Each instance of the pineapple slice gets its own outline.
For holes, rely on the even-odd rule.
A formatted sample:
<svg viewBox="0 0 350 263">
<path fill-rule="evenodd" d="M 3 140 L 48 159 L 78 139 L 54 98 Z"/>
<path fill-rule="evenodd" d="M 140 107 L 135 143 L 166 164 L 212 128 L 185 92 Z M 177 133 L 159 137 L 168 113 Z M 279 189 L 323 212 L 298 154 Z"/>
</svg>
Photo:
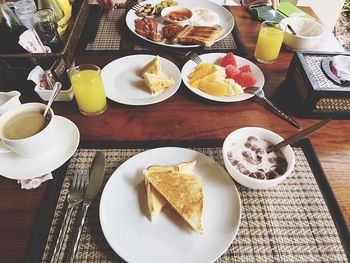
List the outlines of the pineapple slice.
<svg viewBox="0 0 350 263">
<path fill-rule="evenodd" d="M 192 73 L 190 73 L 188 77 L 189 83 L 193 82 L 202 78 L 208 74 L 209 74 L 212 72 L 213 68 L 213 64 L 211 63 L 202 63 L 196 67 Z"/>
<path fill-rule="evenodd" d="M 221 79 L 215 79 L 211 81 L 201 81 L 199 85 L 199 89 L 206 93 L 210 95 L 217 96 L 227 96 L 231 87 L 230 85 L 223 80 Z"/>
</svg>

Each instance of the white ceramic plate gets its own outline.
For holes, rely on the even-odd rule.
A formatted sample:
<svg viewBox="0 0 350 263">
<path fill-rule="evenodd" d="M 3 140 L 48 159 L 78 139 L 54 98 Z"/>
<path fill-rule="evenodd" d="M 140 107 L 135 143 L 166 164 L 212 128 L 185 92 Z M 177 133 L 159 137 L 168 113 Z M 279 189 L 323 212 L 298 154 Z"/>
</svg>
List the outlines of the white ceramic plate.
<svg viewBox="0 0 350 263">
<path fill-rule="evenodd" d="M 188 81 L 188 76 L 194 69 L 198 65 L 194 61 L 190 60 L 185 63 L 182 69 L 181 73 L 183 82 L 191 91 L 200 96 L 213 101 L 224 102 L 236 102 L 246 100 L 254 96 L 255 95 L 245 93 L 235 96 L 216 96 L 210 95 L 204 92 L 199 89 L 191 87 Z M 263 74 L 259 67 L 250 61 L 242 57 L 235 55 L 236 62 L 238 67 L 249 64 L 253 74 L 256 77 L 257 81 L 254 86 L 260 87 L 264 86 L 265 79 Z M 226 53 L 208 53 L 200 55 L 200 58 L 205 62 L 216 63 L 226 55 Z"/>
<path fill-rule="evenodd" d="M 190 0 L 192 1 L 184 0 L 176 0 L 179 6 L 186 7 L 190 9 L 197 7 L 204 7 L 209 9 L 217 13 L 220 19 L 220 24 L 224 29 L 224 35 L 216 41 L 221 40 L 229 34 L 232 30 L 234 26 L 234 19 L 232 15 L 228 10 L 221 6 L 211 1 L 205 0 Z M 160 42 L 156 42 L 148 39 L 142 36 L 135 32 L 135 27 L 134 23 L 135 19 L 141 18 L 136 15 L 134 10 L 130 9 L 126 16 L 126 23 L 128 27 L 134 34 L 143 39 L 150 42 L 164 46 L 181 48 L 198 47 L 198 45 L 168 44 L 164 41 Z M 164 25 L 164 21 L 160 18 L 158 20 L 158 32 L 161 32 Z M 150 0 L 148 1 L 142 2 L 142 5 L 149 3 L 153 5 L 161 2 L 161 0 Z"/>
<path fill-rule="evenodd" d="M 151 94 L 146 90 L 144 82 L 142 78 L 139 74 L 141 69 L 150 61 L 155 57 L 152 55 L 132 55 L 130 56 L 126 56 L 113 61 L 106 65 L 102 70 L 102 74 L 106 95 L 110 100 L 127 105 L 147 105 L 157 103 L 165 100 L 172 96 L 178 89 L 181 83 L 181 74 L 177 66 L 172 62 L 164 58 L 160 57 L 160 62 L 163 73 L 168 76 L 173 78 L 175 82 L 172 86 L 156 94 Z"/>
<path fill-rule="evenodd" d="M 9 153 L 0 153 L 0 175 L 12 179 L 27 179 L 37 177 L 53 171 L 66 162 L 73 154 L 77 148 L 80 140 L 80 134 L 76 125 L 68 119 L 61 116 L 55 116 L 57 133 L 55 139 L 52 143 L 51 149 L 49 149 L 39 156 L 31 157 L 23 157 L 17 154 L 11 152 Z"/>
<path fill-rule="evenodd" d="M 131 158 L 122 164 L 113 174 L 105 186 L 100 203 L 100 221 L 103 232 L 109 244 L 118 255 L 128 262 L 176 263 L 181 262 L 212 262 L 223 254 L 234 240 L 240 224 L 241 214 L 241 207 L 239 194 L 233 181 L 224 169 L 212 159 L 198 152 L 188 149 L 173 147 L 165 147 L 145 151 Z M 192 174 L 202 176 L 203 180 L 204 204 L 204 212 L 203 216 L 204 234 L 199 234 L 180 226 L 185 222 L 168 207 L 151 223 L 145 215 L 145 196 L 143 169 L 151 165 L 170 165 L 189 160 L 197 160 L 196 166 Z"/>
</svg>

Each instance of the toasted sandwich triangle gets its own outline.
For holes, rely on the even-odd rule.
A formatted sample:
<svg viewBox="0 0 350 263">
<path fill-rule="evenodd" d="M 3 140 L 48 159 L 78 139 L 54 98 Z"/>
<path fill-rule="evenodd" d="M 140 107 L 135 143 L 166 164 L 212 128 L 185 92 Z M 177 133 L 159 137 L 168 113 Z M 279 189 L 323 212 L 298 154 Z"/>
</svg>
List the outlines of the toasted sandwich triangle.
<svg viewBox="0 0 350 263">
<path fill-rule="evenodd" d="M 202 233 L 203 229 L 202 217 L 203 213 L 203 201 L 202 178 L 199 176 L 170 172 L 151 172 L 146 175 L 146 179 L 165 199 L 187 223 L 197 232 Z"/>
</svg>

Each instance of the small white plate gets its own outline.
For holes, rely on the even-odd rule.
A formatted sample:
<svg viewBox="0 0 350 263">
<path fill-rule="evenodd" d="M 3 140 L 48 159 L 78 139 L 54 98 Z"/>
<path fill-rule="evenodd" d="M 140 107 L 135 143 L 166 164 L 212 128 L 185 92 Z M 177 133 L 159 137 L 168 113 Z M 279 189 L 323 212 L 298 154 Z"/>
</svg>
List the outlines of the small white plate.
<svg viewBox="0 0 350 263">
<path fill-rule="evenodd" d="M 107 241 L 118 255 L 128 262 L 156 263 L 165 262 L 169 263 L 188 262 L 212 262 L 222 255 L 230 245 L 236 236 L 241 221 L 241 206 L 239 194 L 233 181 L 224 169 L 217 162 L 205 155 L 189 149 L 173 147 L 165 147 L 145 151 L 131 158 L 122 164 L 113 174 L 108 181 L 101 196 L 100 207 L 100 220 L 102 229 Z M 169 165 L 192 160 L 198 160 L 192 174 L 202 176 L 203 182 L 204 203 L 203 218 L 204 233 L 200 234 L 182 227 L 183 220 L 168 207 L 151 223 L 145 215 L 145 194 L 143 169 L 151 165 Z"/>
<path fill-rule="evenodd" d="M 55 139 L 52 143 L 51 149 L 49 149 L 44 153 L 34 157 L 23 157 L 17 154 L 11 152 L 9 153 L 0 153 L 0 175 L 12 179 L 22 180 L 23 179 L 28 179 L 40 176 L 53 171 L 66 162 L 74 153 L 78 146 L 80 138 L 80 134 L 76 125 L 68 119 L 64 117 L 55 115 L 57 133 Z"/>
<path fill-rule="evenodd" d="M 170 87 L 156 94 L 150 94 L 146 89 L 143 79 L 139 75 L 142 68 L 155 57 L 152 55 L 132 55 L 130 56 L 122 57 L 107 64 L 102 70 L 102 74 L 106 95 L 110 100 L 127 105 L 147 105 L 157 103 L 165 100 L 172 96 L 178 89 L 181 83 L 181 73 L 177 66 L 172 62 L 164 58 L 160 57 L 160 62 L 162 70 L 165 75 L 174 79 L 175 83 Z"/>
<path fill-rule="evenodd" d="M 224 35 L 215 41 L 220 40 L 227 36 L 232 30 L 234 26 L 234 19 L 231 13 L 225 8 L 211 1 L 205 0 L 194 0 L 190 1 L 186 0 L 176 0 L 179 6 L 185 7 L 191 9 L 198 7 L 204 7 L 209 9 L 215 12 L 219 17 L 220 21 L 219 25 L 223 27 L 224 31 Z M 134 10 L 130 9 L 126 16 L 126 23 L 129 29 L 136 35 L 141 38 L 145 40 L 159 45 L 171 47 L 182 48 L 198 47 L 200 45 L 187 44 L 189 45 L 179 44 L 169 44 L 164 41 L 158 42 L 150 40 L 136 33 L 134 21 L 140 18 L 136 14 Z M 158 32 L 161 32 L 163 27 L 167 23 L 162 19 L 158 19 Z M 162 1 L 158 0 L 150 0 L 142 2 L 142 6 L 148 3 L 154 5 Z"/>
<path fill-rule="evenodd" d="M 210 95 L 204 92 L 199 89 L 191 87 L 191 86 L 188 82 L 188 76 L 194 69 L 198 65 L 194 61 L 190 60 L 185 63 L 182 69 L 181 73 L 183 82 L 187 87 L 189 89 L 196 94 L 202 97 L 213 101 L 224 102 L 236 102 L 246 100 L 254 96 L 255 95 L 245 93 L 235 96 L 216 96 Z M 242 57 L 235 55 L 236 62 L 238 67 L 245 65 L 250 65 L 251 70 L 254 76 L 256 77 L 257 81 L 254 86 L 260 87 L 264 86 L 265 79 L 263 74 L 259 67 L 250 61 Z M 208 54 L 203 54 L 199 56 L 204 62 L 208 62 L 216 64 L 221 59 L 227 54 L 225 53 L 206 53 Z"/>
</svg>

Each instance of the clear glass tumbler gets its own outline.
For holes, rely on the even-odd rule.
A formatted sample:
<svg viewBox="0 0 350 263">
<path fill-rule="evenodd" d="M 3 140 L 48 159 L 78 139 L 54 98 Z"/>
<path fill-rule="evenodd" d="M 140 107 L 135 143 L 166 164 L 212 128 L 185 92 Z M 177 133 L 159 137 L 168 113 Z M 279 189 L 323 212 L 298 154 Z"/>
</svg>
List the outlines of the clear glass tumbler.
<svg viewBox="0 0 350 263">
<path fill-rule="evenodd" d="M 277 60 L 283 40 L 284 36 L 284 31 L 286 30 L 286 26 L 282 23 L 277 22 L 273 21 L 265 21 L 261 24 L 258 39 L 254 55 L 255 59 L 261 63 L 268 64 L 274 63 Z"/>
<path fill-rule="evenodd" d="M 32 0 L 21 0 L 14 3 L 15 13 L 22 24 L 28 29 L 29 29 L 33 28 L 34 24 L 34 12 L 35 14 L 37 8 L 36 7 L 35 2 Z"/>
<path fill-rule="evenodd" d="M 104 88 L 103 81 L 101 75 L 101 71 L 99 67 L 91 64 L 83 64 L 78 66 L 74 67 L 69 70 L 69 74 L 71 82 L 78 106 L 81 113 L 87 116 L 95 116 L 101 114 L 106 110 L 107 106 L 107 101 Z"/>
<path fill-rule="evenodd" d="M 53 52 L 57 52 L 60 50 L 61 46 L 61 42 L 57 29 L 57 25 L 54 12 L 50 9 L 46 8 L 47 9 L 41 9 L 35 12 L 34 17 L 34 28 L 44 45 L 50 47 L 51 51 Z"/>
</svg>

